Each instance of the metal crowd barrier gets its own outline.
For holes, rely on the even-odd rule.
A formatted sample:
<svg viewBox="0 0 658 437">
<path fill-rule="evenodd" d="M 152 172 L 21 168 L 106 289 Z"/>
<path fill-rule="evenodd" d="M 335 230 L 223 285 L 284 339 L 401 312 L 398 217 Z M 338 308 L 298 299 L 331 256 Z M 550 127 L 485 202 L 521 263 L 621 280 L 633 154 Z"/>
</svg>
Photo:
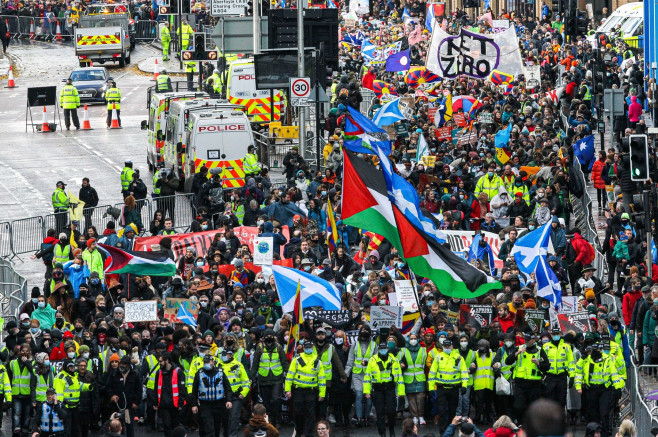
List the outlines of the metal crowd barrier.
<svg viewBox="0 0 658 437">
<path fill-rule="evenodd" d="M 16 320 L 18 317 L 18 312 L 23 304 L 27 299 L 27 280 L 15 271 L 12 264 L 8 260 L 0 259 L 0 316 L 4 317 L 5 323 L 11 320 Z"/>
<path fill-rule="evenodd" d="M 0 225 L 0 258 L 11 257 L 12 255 L 11 247 L 11 243 L 10 222 L 2 222 Z"/>
<path fill-rule="evenodd" d="M 43 240 L 44 218 L 39 216 L 23 219 L 15 220 L 10 223 L 11 246 L 13 255 L 16 255 L 38 251 Z"/>
<path fill-rule="evenodd" d="M 151 202 L 149 199 L 141 199 L 136 201 L 136 207 L 140 213 L 140 218 L 144 227 L 144 229 L 147 233 L 151 219 L 152 215 L 152 211 Z M 114 209 L 115 208 L 121 211 L 124 205 L 123 201 L 114 205 Z M 119 224 L 117 220 L 117 228 Z"/>
<path fill-rule="evenodd" d="M 10 34 L 13 39 L 20 37 L 20 32 L 19 17 L 10 15 L 0 15 L 0 20 L 4 21 Z"/>
<path fill-rule="evenodd" d="M 630 399 L 630 409 L 632 413 L 632 418 L 638 430 L 638 435 L 650 435 L 650 430 L 658 426 L 658 407 L 655 401 L 650 401 L 646 400 L 646 396 L 652 391 L 658 390 L 658 366 L 647 366 L 643 365 L 638 368 L 632 360 L 629 369 L 629 375 L 626 388 Z"/>
<path fill-rule="evenodd" d="M 20 38 L 33 39 L 45 41 L 59 41 L 57 33 L 57 26 L 59 23 L 60 31 L 61 41 L 71 41 L 73 36 L 74 23 L 69 21 L 65 18 L 55 18 L 24 16 L 0 16 L 0 19 L 8 18 L 9 27 L 13 38 Z"/>
<path fill-rule="evenodd" d="M 181 194 L 183 195 L 165 196 L 154 199 L 151 203 L 152 212 L 145 225 L 145 227 L 149 225 L 152 217 L 157 209 L 162 210 L 165 218 L 169 217 L 173 220 L 174 228 L 181 231 L 185 232 L 189 229 L 192 222 L 196 216 L 196 208 L 194 204 L 194 194 Z"/>
<path fill-rule="evenodd" d="M 99 234 L 102 233 L 108 221 L 113 220 L 112 218 L 108 218 L 108 209 L 112 205 L 103 205 L 90 208 L 83 208 L 83 219 L 81 223 L 80 231 L 82 232 L 87 230 L 91 226 L 95 226 Z"/>
<path fill-rule="evenodd" d="M 158 22 L 154 20 L 140 20 L 135 23 L 135 39 L 139 41 L 153 41 L 159 38 Z"/>
</svg>

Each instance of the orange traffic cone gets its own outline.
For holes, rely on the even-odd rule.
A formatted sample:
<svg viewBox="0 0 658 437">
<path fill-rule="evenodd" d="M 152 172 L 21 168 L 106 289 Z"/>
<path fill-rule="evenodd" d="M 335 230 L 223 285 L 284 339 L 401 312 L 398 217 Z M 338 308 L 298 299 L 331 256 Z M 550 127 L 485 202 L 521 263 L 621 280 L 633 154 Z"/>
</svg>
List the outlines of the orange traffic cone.
<svg viewBox="0 0 658 437">
<path fill-rule="evenodd" d="M 36 38 L 35 29 L 35 25 L 34 20 L 31 21 L 30 34 L 29 39 L 34 39 Z"/>
<path fill-rule="evenodd" d="M 88 112 L 87 104 L 85 104 L 84 108 L 84 112 L 83 121 L 82 130 L 92 130 L 89 119 Z"/>
<path fill-rule="evenodd" d="M 119 124 L 116 109 L 116 103 L 113 103 L 112 112 L 112 117 L 111 122 L 110 129 L 120 129 L 121 127 Z"/>
<path fill-rule="evenodd" d="M 155 66 L 153 76 L 153 81 L 157 81 L 157 79 L 159 75 L 159 70 L 158 61 L 156 57 L 155 59 Z"/>
<path fill-rule="evenodd" d="M 59 22 L 57 22 L 56 33 L 56 35 L 55 40 L 60 41 L 62 40 L 61 30 Z"/>
<path fill-rule="evenodd" d="M 47 116 L 46 106 L 44 106 L 43 109 L 43 118 L 41 132 L 49 132 L 52 130 L 50 130 L 48 121 Z"/>
<path fill-rule="evenodd" d="M 9 69 L 7 86 L 4 87 L 6 88 L 16 88 L 13 72 L 13 66 L 10 65 Z"/>
<path fill-rule="evenodd" d="M 8 19 L 5 19 L 5 22 L 6 28 L 9 29 L 9 26 Z M 8 30 L 7 35 L 8 33 L 11 37 L 9 30 Z"/>
</svg>

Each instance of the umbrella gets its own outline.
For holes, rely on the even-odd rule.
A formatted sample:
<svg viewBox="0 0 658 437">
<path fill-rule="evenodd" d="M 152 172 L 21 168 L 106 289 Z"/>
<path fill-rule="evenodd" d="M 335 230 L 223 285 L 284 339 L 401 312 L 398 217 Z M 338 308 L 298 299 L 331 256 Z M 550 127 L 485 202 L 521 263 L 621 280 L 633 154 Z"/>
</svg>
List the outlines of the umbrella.
<svg viewBox="0 0 658 437">
<path fill-rule="evenodd" d="M 408 72 L 405 78 L 405 81 L 410 87 L 415 89 L 421 85 L 428 83 L 432 83 L 441 81 L 441 78 L 437 75 L 428 70 L 424 67 L 420 67 L 412 69 Z"/>
<path fill-rule="evenodd" d="M 465 113 L 469 113 L 473 109 L 473 105 L 475 105 L 475 111 L 482 105 L 475 97 L 471 96 L 458 96 L 453 98 L 452 109 L 455 113 L 461 109 Z"/>
<path fill-rule="evenodd" d="M 384 94 L 388 94 L 392 95 L 397 96 L 397 91 L 393 85 L 376 79 L 373 83 L 373 90 L 378 98 L 381 98 Z"/>
</svg>

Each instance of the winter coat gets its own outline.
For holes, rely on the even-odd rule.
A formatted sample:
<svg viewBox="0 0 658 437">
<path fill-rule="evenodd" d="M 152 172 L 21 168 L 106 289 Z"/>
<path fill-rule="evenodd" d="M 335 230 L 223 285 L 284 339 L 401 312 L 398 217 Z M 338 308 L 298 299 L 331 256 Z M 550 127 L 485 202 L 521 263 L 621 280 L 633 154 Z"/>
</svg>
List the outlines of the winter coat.
<svg viewBox="0 0 658 437">
<path fill-rule="evenodd" d="M 642 296 L 641 291 L 632 289 L 623 296 L 622 309 L 623 317 L 625 325 L 629 326 L 632 320 L 633 310 L 636 303 Z"/>
<path fill-rule="evenodd" d="M 590 264 L 594 259 L 595 254 L 592 245 L 579 234 L 575 233 L 573 238 L 571 240 L 571 245 L 576 255 L 575 261 L 580 263 L 582 265 Z"/>
<path fill-rule="evenodd" d="M 615 245 L 613 252 L 613 257 L 619 260 L 625 259 L 629 262 L 630 258 L 628 247 L 627 244 L 619 240 Z"/>
<path fill-rule="evenodd" d="M 591 176 L 591 180 L 593 184 L 596 189 L 605 189 L 605 182 L 603 178 L 602 172 L 604 167 L 605 161 L 600 159 L 595 161 L 592 167 Z"/>
</svg>

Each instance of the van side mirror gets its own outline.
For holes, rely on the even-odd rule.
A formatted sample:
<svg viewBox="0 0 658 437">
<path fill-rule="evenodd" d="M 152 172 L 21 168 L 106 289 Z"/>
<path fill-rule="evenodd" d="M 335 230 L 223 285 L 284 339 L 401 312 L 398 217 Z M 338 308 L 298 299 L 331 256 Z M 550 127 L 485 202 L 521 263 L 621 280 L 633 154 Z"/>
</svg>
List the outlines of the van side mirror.
<svg viewBox="0 0 658 437">
<path fill-rule="evenodd" d="M 183 151 L 183 147 L 182 142 L 178 142 L 177 145 L 177 152 L 180 153 Z"/>
<path fill-rule="evenodd" d="M 163 135 L 162 130 L 158 130 L 156 134 L 156 137 L 158 141 L 162 141 L 163 139 Z"/>
<path fill-rule="evenodd" d="M 146 130 L 147 128 L 147 120 L 142 120 L 140 125 L 141 129 L 142 130 Z"/>
</svg>

